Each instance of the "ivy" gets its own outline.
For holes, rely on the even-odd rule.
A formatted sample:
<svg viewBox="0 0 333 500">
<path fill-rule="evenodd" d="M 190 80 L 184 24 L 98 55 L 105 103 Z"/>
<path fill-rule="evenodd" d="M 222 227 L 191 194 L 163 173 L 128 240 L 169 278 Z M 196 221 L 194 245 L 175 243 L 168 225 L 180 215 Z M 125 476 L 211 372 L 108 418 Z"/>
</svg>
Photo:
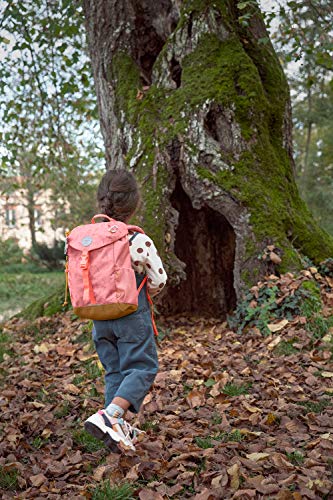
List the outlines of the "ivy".
<svg viewBox="0 0 333 500">
<path fill-rule="evenodd" d="M 245 296 L 243 300 L 239 302 L 237 307 L 232 316 L 228 316 L 228 325 L 239 333 L 244 333 L 250 328 L 257 327 L 263 335 L 268 335 L 271 333 L 267 325 L 276 320 L 286 319 L 291 322 L 297 315 L 311 315 L 320 308 L 321 303 L 316 286 L 312 287 L 312 283 L 307 281 L 303 284 L 310 283 L 311 286 L 300 286 L 295 290 L 290 290 L 288 294 L 284 292 L 276 285 L 271 282 L 267 282 L 260 288 L 251 289 Z"/>
</svg>

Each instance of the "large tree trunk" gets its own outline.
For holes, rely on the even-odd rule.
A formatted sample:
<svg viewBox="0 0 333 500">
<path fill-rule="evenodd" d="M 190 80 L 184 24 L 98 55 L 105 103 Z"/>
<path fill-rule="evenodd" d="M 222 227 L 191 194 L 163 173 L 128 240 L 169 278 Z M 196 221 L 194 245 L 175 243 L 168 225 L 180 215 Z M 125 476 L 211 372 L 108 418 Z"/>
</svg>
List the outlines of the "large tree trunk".
<svg viewBox="0 0 333 500">
<path fill-rule="evenodd" d="M 300 254 L 306 255 L 317 262 L 333 253 L 333 242 L 315 223 L 299 196 L 295 183 L 292 154 L 290 103 L 287 82 L 267 35 L 260 13 L 256 8 L 253 12 L 246 28 L 238 20 L 246 12 L 237 10 L 237 1 L 225 0 L 122 0 L 84 0 L 84 10 L 108 168 L 120 167 L 133 169 L 141 183 L 144 201 L 141 222 L 161 251 L 171 277 L 171 285 L 163 301 L 163 307 L 176 313 L 186 311 L 222 315 L 232 308 L 244 289 L 265 273 L 275 270 L 271 260 L 261 258 L 267 245 L 275 245 L 282 258 L 280 270 L 300 267 Z"/>
</svg>

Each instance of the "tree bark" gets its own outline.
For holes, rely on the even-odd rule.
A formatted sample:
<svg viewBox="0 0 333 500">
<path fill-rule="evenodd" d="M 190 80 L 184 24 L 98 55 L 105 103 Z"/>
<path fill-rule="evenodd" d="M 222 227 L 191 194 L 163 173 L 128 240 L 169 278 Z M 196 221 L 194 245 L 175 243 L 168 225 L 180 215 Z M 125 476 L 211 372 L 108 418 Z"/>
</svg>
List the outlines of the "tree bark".
<svg viewBox="0 0 333 500">
<path fill-rule="evenodd" d="M 318 227 L 299 196 L 295 183 L 292 153 L 290 99 L 286 79 L 270 42 L 259 9 L 251 10 L 248 26 L 243 26 L 239 19 L 246 11 L 237 9 L 237 1 L 225 0 L 122 0 L 83 0 L 89 45 L 106 153 L 107 168 L 130 168 L 141 182 L 144 201 L 140 221 L 146 230 L 156 241 L 171 277 L 167 294 L 163 299 L 163 311 L 203 313 L 221 315 L 232 309 L 246 287 L 254 283 L 267 272 L 300 268 L 302 253 L 317 262 L 333 253 L 333 240 Z M 274 245 L 282 260 L 278 268 L 269 257 L 265 258 L 267 245 Z"/>
<path fill-rule="evenodd" d="M 312 113 L 313 113 L 312 102 L 312 90 L 310 86 L 307 95 L 307 103 L 308 107 L 307 111 L 308 119 L 306 126 L 306 137 L 304 157 L 304 169 L 302 175 L 302 182 L 301 182 L 304 192 L 307 193 L 311 192 L 311 179 L 310 156 L 310 151 L 312 135 L 313 122 L 313 118 Z"/>
<path fill-rule="evenodd" d="M 29 229 L 31 237 L 31 245 L 33 249 L 35 248 L 37 241 L 36 241 L 35 208 L 35 193 L 33 189 L 29 180 L 28 178 L 27 185 L 27 206 L 29 221 Z"/>
</svg>

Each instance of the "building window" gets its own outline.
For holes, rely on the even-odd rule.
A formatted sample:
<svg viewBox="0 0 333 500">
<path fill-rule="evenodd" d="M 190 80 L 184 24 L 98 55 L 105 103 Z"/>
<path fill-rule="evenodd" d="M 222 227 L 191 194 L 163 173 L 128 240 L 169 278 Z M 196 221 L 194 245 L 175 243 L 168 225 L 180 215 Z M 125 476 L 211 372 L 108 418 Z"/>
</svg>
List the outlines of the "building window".
<svg viewBox="0 0 333 500">
<path fill-rule="evenodd" d="M 42 223 L 41 216 L 41 212 L 40 207 L 35 207 L 34 209 L 34 213 L 35 227 L 37 228 L 41 227 Z"/>
<path fill-rule="evenodd" d="M 16 223 L 16 217 L 15 208 L 6 208 L 6 216 L 5 214 L 6 221 L 6 225 L 9 227 L 15 227 Z"/>
</svg>

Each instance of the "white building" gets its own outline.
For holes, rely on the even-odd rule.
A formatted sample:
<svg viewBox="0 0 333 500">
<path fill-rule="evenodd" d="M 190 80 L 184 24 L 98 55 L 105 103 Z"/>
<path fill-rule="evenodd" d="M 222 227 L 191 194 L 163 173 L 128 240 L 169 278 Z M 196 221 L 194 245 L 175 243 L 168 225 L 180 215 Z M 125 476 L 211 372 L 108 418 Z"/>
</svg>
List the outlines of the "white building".
<svg viewBox="0 0 333 500">
<path fill-rule="evenodd" d="M 9 238 L 13 238 L 17 240 L 19 246 L 23 249 L 27 250 L 31 248 L 31 235 L 29 227 L 29 217 L 28 210 L 26 206 L 27 193 L 25 189 L 18 189 L 17 191 L 8 195 L 1 194 L 0 199 L 0 240 L 5 240 Z M 36 239 L 38 243 L 45 243 L 49 246 L 52 246 L 55 240 L 64 239 L 64 230 L 61 228 L 53 229 L 51 223 L 53 215 L 50 209 L 50 204 L 51 190 L 45 190 L 36 196 L 36 202 L 34 208 Z"/>
</svg>

